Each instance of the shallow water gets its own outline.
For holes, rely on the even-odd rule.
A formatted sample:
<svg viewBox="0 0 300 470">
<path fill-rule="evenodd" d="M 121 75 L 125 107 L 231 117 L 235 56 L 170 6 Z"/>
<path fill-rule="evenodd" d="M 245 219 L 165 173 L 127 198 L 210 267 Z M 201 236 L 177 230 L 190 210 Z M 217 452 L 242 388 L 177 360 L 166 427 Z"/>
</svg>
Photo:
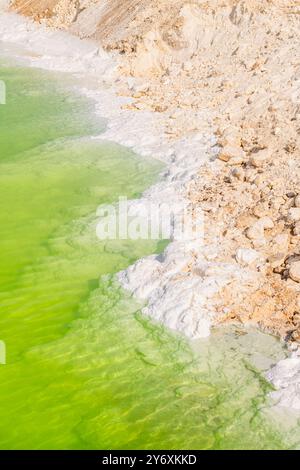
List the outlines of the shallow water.
<svg viewBox="0 0 300 470">
<path fill-rule="evenodd" d="M 144 255 L 161 251 L 164 242 L 136 242 L 130 241 L 100 242 L 95 235 L 96 211 L 98 204 L 115 201 L 121 195 L 135 198 L 158 177 L 161 165 L 154 161 L 142 159 L 120 146 L 88 140 L 88 136 L 100 132 L 104 124 L 94 118 L 91 103 L 62 88 L 58 76 L 32 69 L 9 66 L 2 61 L 0 79 L 5 80 L 8 89 L 7 104 L 0 107 L 0 248 L 1 257 L 0 278 L 0 339 L 6 343 L 8 364 L 0 366 L 0 449 L 81 449 L 264 448 L 280 448 L 288 445 L 264 411 L 269 386 L 260 372 L 283 355 L 280 345 L 271 337 L 251 332 L 246 335 L 236 330 L 216 331 L 209 340 L 187 344 L 184 339 L 153 324 L 139 313 L 139 306 L 114 282 L 113 275 Z"/>
</svg>

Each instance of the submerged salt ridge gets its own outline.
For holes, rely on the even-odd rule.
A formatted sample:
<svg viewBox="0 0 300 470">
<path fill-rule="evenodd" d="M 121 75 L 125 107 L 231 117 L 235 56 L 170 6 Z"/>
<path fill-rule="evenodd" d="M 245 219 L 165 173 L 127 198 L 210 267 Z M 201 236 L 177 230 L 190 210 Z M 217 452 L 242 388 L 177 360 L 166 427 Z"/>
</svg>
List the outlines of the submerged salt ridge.
<svg viewBox="0 0 300 470">
<path fill-rule="evenodd" d="M 234 280 L 250 279 L 254 274 L 235 264 L 222 264 L 213 262 L 218 244 L 218 239 L 203 249 L 195 239 L 187 243 L 173 242 L 161 258 L 153 256 L 142 260 L 118 276 L 122 284 L 147 303 L 143 312 L 174 329 L 181 331 L 191 338 L 207 336 L 214 321 L 215 314 L 214 295 Z M 160 202 L 171 199 L 178 202 L 184 206 L 188 204 L 184 197 L 186 186 L 204 161 L 208 161 L 212 155 L 211 147 L 214 142 L 209 130 L 192 138 L 180 140 L 171 147 L 160 132 L 161 120 L 152 113 L 142 111 L 135 113 L 120 109 L 123 104 L 127 104 L 131 100 L 114 96 L 110 90 L 90 91 L 87 87 L 84 92 L 97 100 L 97 110 L 103 116 L 109 118 L 108 130 L 100 137 L 115 141 L 132 148 L 141 155 L 151 155 L 167 163 L 168 169 L 162 182 L 156 185 L 146 192 L 144 196 L 148 199 Z M 18 44 L 38 54 L 29 60 L 32 65 L 53 70 L 70 71 L 80 76 L 83 72 L 95 78 L 101 76 L 102 85 L 110 84 L 112 79 L 116 79 L 115 64 L 99 47 L 92 43 L 86 43 L 62 33 L 48 31 L 29 22 L 15 15 L 2 15 L 1 39 L 5 41 Z M 184 270 L 196 253 L 199 260 L 198 268 L 192 272 Z M 179 291 L 184 293 L 178 300 L 177 296 Z"/>
</svg>

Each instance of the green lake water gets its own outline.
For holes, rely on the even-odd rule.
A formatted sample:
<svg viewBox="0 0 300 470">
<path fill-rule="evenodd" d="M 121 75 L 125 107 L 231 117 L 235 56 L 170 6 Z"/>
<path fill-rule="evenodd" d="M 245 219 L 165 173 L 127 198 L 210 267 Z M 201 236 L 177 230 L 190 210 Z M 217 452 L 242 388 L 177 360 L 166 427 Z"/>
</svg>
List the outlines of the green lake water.
<svg viewBox="0 0 300 470">
<path fill-rule="evenodd" d="M 102 203 L 113 203 L 120 195 L 134 198 L 158 178 L 162 165 L 152 160 L 146 160 L 117 145 L 90 140 L 89 136 L 101 132 L 105 124 L 96 120 L 91 103 L 62 87 L 60 77 L 42 71 L 10 65 L 0 58 L 0 77 L 7 85 L 7 104 L 0 106 L 0 338 L 6 345 L 6 364 L 0 366 L 0 449 L 165 449 L 280 448 L 288 445 L 263 410 L 270 387 L 254 365 L 247 342 L 256 341 L 258 350 L 268 347 L 275 357 L 280 357 L 281 349 L 275 339 L 253 333 L 246 335 L 231 330 L 214 333 L 210 339 L 190 345 L 182 338 L 152 323 L 140 314 L 138 305 L 114 281 L 113 275 L 143 256 L 162 251 L 163 242 L 116 241 L 104 242 L 97 240 L 95 230 L 97 207 Z"/>
</svg>

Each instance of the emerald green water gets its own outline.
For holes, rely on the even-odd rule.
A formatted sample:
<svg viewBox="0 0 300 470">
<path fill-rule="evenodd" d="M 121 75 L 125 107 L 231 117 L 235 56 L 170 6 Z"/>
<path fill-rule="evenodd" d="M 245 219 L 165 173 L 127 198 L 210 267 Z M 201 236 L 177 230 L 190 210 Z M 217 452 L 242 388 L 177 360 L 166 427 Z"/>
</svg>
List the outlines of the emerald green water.
<svg viewBox="0 0 300 470">
<path fill-rule="evenodd" d="M 3 60 L 0 64 L 0 79 L 5 80 L 8 92 L 7 104 L 0 107 L 0 284 L 0 339 L 6 343 L 7 364 L 0 366 L 0 449 L 99 449 L 280 448 L 287 445 L 263 411 L 269 387 L 253 364 L 246 345 L 243 350 L 240 337 L 235 331 L 217 332 L 208 340 L 193 344 L 193 350 L 181 337 L 168 332 L 141 316 L 138 305 L 123 292 L 112 276 L 144 255 L 161 251 L 162 242 L 129 241 L 101 242 L 95 236 L 95 215 L 98 204 L 115 201 L 120 196 L 136 197 L 156 179 L 161 168 L 158 163 L 140 158 L 120 146 L 88 140 L 88 135 L 99 133 L 104 124 L 96 122 L 89 102 L 61 88 L 58 77 L 32 69 L 8 66 Z M 275 340 L 269 338 L 273 356 L 280 356 L 280 349 Z M 260 335 L 256 347 L 265 347 L 265 335 Z"/>
</svg>

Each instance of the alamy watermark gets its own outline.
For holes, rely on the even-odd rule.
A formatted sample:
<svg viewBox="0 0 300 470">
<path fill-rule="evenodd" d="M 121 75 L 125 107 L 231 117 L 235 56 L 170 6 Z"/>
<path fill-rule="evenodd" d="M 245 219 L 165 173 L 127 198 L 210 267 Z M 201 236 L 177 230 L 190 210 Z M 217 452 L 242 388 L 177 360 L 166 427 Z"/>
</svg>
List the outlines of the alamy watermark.
<svg viewBox="0 0 300 470">
<path fill-rule="evenodd" d="M 124 240 L 128 239 L 133 240 L 156 240 L 160 239 L 171 240 L 194 240 L 203 241 L 204 233 L 204 217 L 201 209 L 191 204 L 181 203 L 156 203 L 144 199 L 138 200 L 129 200 L 125 197 L 120 197 L 118 203 L 113 205 L 103 205 L 98 208 L 97 215 L 99 218 L 96 230 L 98 238 L 102 240 Z"/>
<path fill-rule="evenodd" d="M 6 103 L 6 85 L 4 81 L 2 80 L 0 80 L 0 105 L 5 105 Z"/>
</svg>

